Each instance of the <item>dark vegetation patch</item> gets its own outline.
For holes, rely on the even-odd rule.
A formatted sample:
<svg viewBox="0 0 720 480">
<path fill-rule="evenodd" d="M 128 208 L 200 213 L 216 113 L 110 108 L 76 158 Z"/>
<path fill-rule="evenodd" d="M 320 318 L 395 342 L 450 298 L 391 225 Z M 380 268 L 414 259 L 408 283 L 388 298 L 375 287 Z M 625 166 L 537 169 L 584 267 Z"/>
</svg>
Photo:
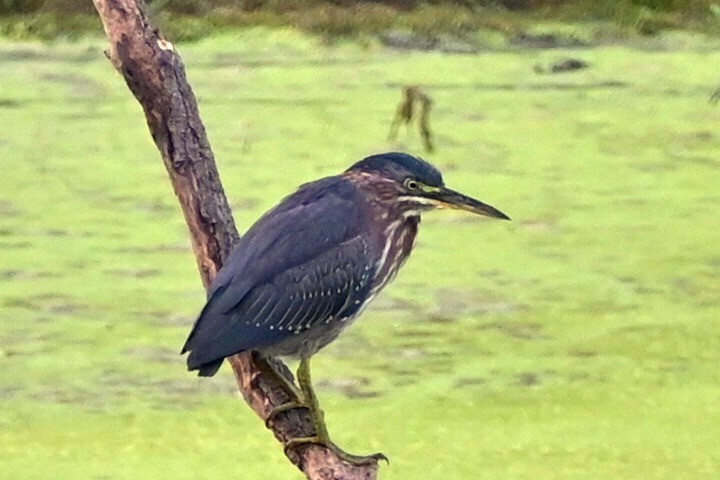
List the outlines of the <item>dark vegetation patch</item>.
<svg viewBox="0 0 720 480">
<path fill-rule="evenodd" d="M 436 305 L 431 313 L 432 321 L 446 321 L 454 317 L 495 313 L 509 313 L 518 309 L 518 304 L 497 298 L 489 294 L 470 290 L 440 289 L 435 293 Z"/>
<path fill-rule="evenodd" d="M 548 339 L 551 337 L 542 331 L 543 325 L 537 323 L 514 321 L 497 321 L 495 322 L 479 325 L 477 329 L 484 330 L 494 330 L 514 338 L 526 340 L 543 340 Z"/>
<path fill-rule="evenodd" d="M 149 317 L 152 324 L 167 327 L 190 327 L 196 318 L 180 314 L 176 312 L 168 311 L 138 311 L 136 312 L 131 312 L 131 314 L 141 317 Z"/>
<path fill-rule="evenodd" d="M 8 201 L 0 200 L 0 217 L 15 217 L 20 216 L 21 212 L 13 203 Z"/>
<path fill-rule="evenodd" d="M 434 324 L 449 324 L 457 322 L 458 318 L 449 315 L 445 315 L 441 313 L 433 313 L 428 315 L 425 319 L 425 321 Z"/>
<path fill-rule="evenodd" d="M 475 386 L 483 385 L 488 383 L 487 379 L 483 377 L 464 377 L 457 379 L 454 386 L 457 388 L 461 388 Z"/>
<path fill-rule="evenodd" d="M 170 363 L 175 364 L 179 362 L 181 358 L 178 351 L 167 348 L 147 346 L 137 346 L 125 349 L 122 353 L 135 359 L 143 361 L 147 361 L 161 363 Z"/>
<path fill-rule="evenodd" d="M 521 386 L 527 387 L 531 387 L 536 386 L 542 383 L 542 377 L 540 373 L 536 372 L 522 372 L 515 375 L 515 379 L 514 384 Z"/>
<path fill-rule="evenodd" d="M 9 307 L 28 309 L 37 312 L 41 312 L 46 314 L 63 315 L 74 315 L 88 308 L 88 306 L 77 301 L 69 296 L 60 294 L 43 294 L 24 297 L 7 297 L 4 302 L 4 306 Z"/>
<path fill-rule="evenodd" d="M 364 398 L 374 398 L 380 396 L 381 392 L 371 388 L 372 382 L 368 377 L 360 376 L 355 377 L 333 378 L 319 380 L 316 386 L 319 388 L 334 391 L 340 393 L 346 397 L 355 399 Z"/>
<path fill-rule="evenodd" d="M 237 389 L 234 383 L 223 376 L 202 379 L 198 377 L 161 378 L 157 375 L 150 376 L 142 374 L 116 370 L 105 370 L 95 380 L 95 392 L 86 404 L 92 405 L 105 404 L 122 401 L 123 398 L 136 398 L 140 395 L 146 399 L 151 406 L 162 409 L 171 408 L 184 408 L 194 406 L 201 402 L 201 397 L 209 395 L 237 396 Z"/>
<path fill-rule="evenodd" d="M 0 270 L 0 279 L 5 280 L 28 280 L 46 278 L 61 277 L 62 274 L 55 272 L 12 269 Z"/>
<path fill-rule="evenodd" d="M 430 35 L 407 31 L 400 31 L 395 30 L 381 34 L 379 37 L 380 42 L 385 46 L 396 49 L 401 50 L 438 51 L 443 53 L 458 54 L 475 54 L 482 50 L 481 46 L 478 42 L 471 39 L 448 34 L 444 35 Z"/>
<path fill-rule="evenodd" d="M 573 357 L 580 358 L 590 358 L 598 356 L 600 354 L 596 351 L 588 350 L 574 350 L 569 352 L 569 355 Z"/>
<path fill-rule="evenodd" d="M 437 1 L 391 0 L 368 2 L 325 0 L 309 0 L 301 3 L 294 0 L 260 1 L 217 0 L 210 2 L 199 0 L 154 0 L 148 2 L 152 17 L 172 41 L 200 39 L 216 32 L 258 25 L 272 26 L 289 26 L 320 35 L 328 39 L 366 35 L 378 36 L 383 43 L 393 48 L 431 50 L 459 53 L 473 53 L 479 48 L 473 34 L 482 30 L 494 32 L 504 37 L 508 44 L 529 48 L 583 47 L 589 44 L 588 40 L 557 32 L 533 32 L 529 24 L 544 20 L 558 20 L 584 22 L 590 20 L 614 23 L 619 30 L 641 36 L 654 36 L 668 29 L 687 28 L 708 31 L 717 31 L 717 19 L 709 15 L 713 0 L 502 0 Z M 91 3 L 84 0 L 46 0 L 16 1 L 0 2 L 0 35 L 13 38 L 35 38 L 78 37 L 90 32 L 100 34 L 101 27 Z M 27 58 L 33 57 L 37 52 L 26 52 Z"/>
<path fill-rule="evenodd" d="M 75 49 L 71 51 L 59 51 L 55 50 L 51 51 L 43 48 L 19 44 L 7 49 L 0 48 L 0 62 L 4 63 L 9 62 L 23 63 L 28 61 L 74 63 L 87 63 L 97 61 L 103 54 L 100 48 L 91 46 L 81 49 Z M 0 15 L 0 26 L 3 20 L 10 21 L 19 19 L 16 17 Z M 88 20 L 92 20 L 99 25 L 99 19 L 90 17 Z"/>
<path fill-rule="evenodd" d="M 16 99 L 4 98 L 0 98 L 0 108 L 4 108 L 8 109 L 13 108 L 19 108 L 23 106 L 25 102 L 20 101 Z"/>
<path fill-rule="evenodd" d="M 0 386 L 0 399 L 9 399 L 15 397 L 17 393 L 21 391 L 22 390 L 20 387 L 16 386 Z"/>
<path fill-rule="evenodd" d="M 525 32 L 520 32 L 510 37 L 510 44 L 516 46 L 528 48 L 540 48 L 544 49 L 553 48 L 572 48 L 589 47 L 588 42 L 572 36 L 567 36 L 551 33 L 536 34 Z"/>
<path fill-rule="evenodd" d="M 373 300 L 372 307 L 373 310 L 380 311 L 401 312 L 399 311 L 419 312 L 419 307 L 414 302 L 389 295 L 382 295 Z"/>
<path fill-rule="evenodd" d="M 550 73 L 555 74 L 573 72 L 589 68 L 591 66 L 585 61 L 578 58 L 567 58 L 555 61 L 546 66 L 538 64 L 534 68 L 535 73 Z"/>
<path fill-rule="evenodd" d="M 148 406 L 155 409 L 191 408 L 201 403 L 203 397 L 211 395 L 234 396 L 238 394 L 234 383 L 225 378 L 217 379 L 203 379 L 195 381 L 187 378 L 160 378 L 156 375 L 150 376 L 141 373 L 113 370 L 105 370 L 89 383 L 84 378 L 82 382 L 70 381 L 44 385 L 36 385 L 31 389 L 17 389 L 2 387 L 8 396 L 29 398 L 47 403 L 72 404 L 86 410 L 107 411 L 127 401 L 141 397 Z M 0 390 L 0 399 L 3 395 L 3 390 Z"/>
<path fill-rule="evenodd" d="M 291 58 L 290 57 L 274 58 L 258 58 L 248 59 L 246 55 L 222 52 L 215 55 L 207 59 L 199 59 L 192 63 L 199 67 L 209 67 L 218 68 L 231 67 L 256 68 L 279 67 L 284 68 L 307 67 L 315 67 L 330 66 L 335 67 L 342 66 L 365 65 L 367 60 L 359 58 L 339 58 L 334 56 L 323 58 L 307 58 L 303 56 Z"/>
<path fill-rule="evenodd" d="M 425 338 L 432 338 L 436 333 L 432 330 L 405 329 L 404 329 L 396 333 L 401 337 L 413 338 L 417 338 L 421 340 Z"/>
<path fill-rule="evenodd" d="M 332 99 L 321 97 L 308 97 L 304 98 L 296 97 L 242 97 L 238 100 L 244 104 L 265 105 L 303 106 L 309 107 L 313 106 L 315 107 L 331 105 L 341 105 L 345 102 L 336 99 Z M 213 102 L 209 101 L 204 103 L 212 104 Z"/>
<path fill-rule="evenodd" d="M 104 274 L 105 273 L 112 276 L 130 278 L 146 278 L 151 277 L 158 276 L 162 273 L 161 270 L 153 268 L 149 268 L 147 269 L 118 269 L 104 270 Z"/>
<path fill-rule="evenodd" d="M 188 244 L 182 243 L 184 244 L 160 244 L 144 246 L 125 246 L 114 249 L 115 252 L 120 253 L 130 253 L 151 254 L 167 252 L 187 252 L 191 250 L 191 248 Z"/>
<path fill-rule="evenodd" d="M 44 73 L 39 78 L 44 81 L 69 87 L 74 96 L 92 96 L 101 97 L 106 94 L 105 88 L 98 82 L 84 75 L 73 73 Z"/>
<path fill-rule="evenodd" d="M 57 386 L 49 386 L 41 390 L 30 393 L 29 397 L 42 402 L 64 404 L 80 404 L 91 408 L 94 407 L 96 408 L 105 405 L 105 401 L 99 397 L 96 391 L 83 389 L 77 387 L 69 388 L 59 385 Z"/>
<path fill-rule="evenodd" d="M 622 88 L 628 88 L 632 86 L 629 82 L 618 80 L 608 79 L 609 80 L 568 82 L 556 82 L 550 81 L 531 83 L 527 82 L 511 83 L 494 83 L 490 82 L 469 84 L 465 83 L 441 83 L 443 84 L 429 82 L 424 84 L 427 88 L 437 91 L 450 90 L 500 91 L 541 91 L 556 90 L 560 91 L 575 90 L 588 90 Z M 393 87 L 391 82 L 388 86 Z"/>
<path fill-rule="evenodd" d="M 8 358 L 19 356 L 20 357 L 34 354 L 41 351 L 46 352 L 58 349 L 53 345 L 54 335 L 50 333 L 40 333 L 29 327 L 17 329 L 11 332 L 5 332 L 0 339 L 0 343 L 2 355 Z"/>
</svg>

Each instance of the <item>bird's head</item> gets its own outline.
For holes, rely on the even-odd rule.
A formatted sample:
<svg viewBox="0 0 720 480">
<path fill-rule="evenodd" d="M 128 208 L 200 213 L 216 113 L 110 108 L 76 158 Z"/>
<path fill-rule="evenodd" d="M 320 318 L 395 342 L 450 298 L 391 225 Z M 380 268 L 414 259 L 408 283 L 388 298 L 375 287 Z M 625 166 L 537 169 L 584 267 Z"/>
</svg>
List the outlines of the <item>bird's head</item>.
<svg viewBox="0 0 720 480">
<path fill-rule="evenodd" d="M 369 189 L 377 195 L 380 201 L 391 202 L 406 216 L 417 215 L 423 211 L 441 208 L 458 209 L 489 217 L 510 220 L 508 216 L 492 206 L 448 188 L 444 184 L 441 173 L 433 166 L 424 160 L 405 153 L 391 152 L 367 157 L 350 167 L 345 173 L 355 176 L 361 182 L 370 184 Z"/>
</svg>

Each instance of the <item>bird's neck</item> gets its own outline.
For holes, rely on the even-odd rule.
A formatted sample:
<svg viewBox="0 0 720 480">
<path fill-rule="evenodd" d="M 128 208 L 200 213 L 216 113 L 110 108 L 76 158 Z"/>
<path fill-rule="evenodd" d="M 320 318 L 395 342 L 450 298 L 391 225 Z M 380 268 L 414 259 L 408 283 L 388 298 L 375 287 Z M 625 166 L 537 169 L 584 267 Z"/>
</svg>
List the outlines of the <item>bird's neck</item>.
<svg viewBox="0 0 720 480">
<path fill-rule="evenodd" d="M 420 220 L 420 216 L 412 216 L 408 217 L 400 216 L 388 223 L 385 230 L 383 250 L 376 267 L 375 278 L 373 293 L 377 292 L 386 286 L 389 282 L 393 280 L 399 269 L 409 257 L 414 245 Z"/>
</svg>

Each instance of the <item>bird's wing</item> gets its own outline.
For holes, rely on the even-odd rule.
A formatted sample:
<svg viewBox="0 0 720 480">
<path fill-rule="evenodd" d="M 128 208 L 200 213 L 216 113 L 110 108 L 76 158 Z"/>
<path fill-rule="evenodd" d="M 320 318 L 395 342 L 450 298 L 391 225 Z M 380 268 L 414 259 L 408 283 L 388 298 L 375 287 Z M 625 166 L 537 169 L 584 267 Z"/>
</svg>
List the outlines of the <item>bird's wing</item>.
<svg viewBox="0 0 720 480">
<path fill-rule="evenodd" d="M 187 363 L 191 369 L 245 350 L 265 348 L 305 330 L 318 323 L 352 316 L 362 304 L 369 290 L 374 268 L 373 252 L 360 232 L 360 213 L 356 202 L 342 196 L 326 195 L 311 202 L 270 214 L 259 221 L 238 244 L 214 283 L 209 301 L 197 321 L 183 351 L 192 351 Z"/>
</svg>

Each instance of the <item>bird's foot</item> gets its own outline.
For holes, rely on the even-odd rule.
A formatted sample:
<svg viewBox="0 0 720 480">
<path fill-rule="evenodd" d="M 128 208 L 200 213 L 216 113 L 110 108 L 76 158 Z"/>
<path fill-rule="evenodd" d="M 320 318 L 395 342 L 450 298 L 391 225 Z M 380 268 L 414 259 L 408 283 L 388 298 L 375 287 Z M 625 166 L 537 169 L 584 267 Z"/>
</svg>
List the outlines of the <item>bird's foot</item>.
<svg viewBox="0 0 720 480">
<path fill-rule="evenodd" d="M 287 394 L 290 399 L 287 403 L 275 408 L 281 408 L 285 405 L 295 405 L 294 407 L 290 407 L 283 409 L 286 410 L 302 407 L 306 403 L 302 392 L 293 382 L 293 375 L 284 363 L 277 359 L 272 357 L 263 357 L 255 352 L 254 359 L 257 365 L 263 373 L 275 379 L 278 386 Z"/>
<path fill-rule="evenodd" d="M 291 439 L 286 443 L 284 448 L 286 453 L 290 450 L 292 450 L 301 445 L 310 444 L 317 444 L 325 447 L 332 451 L 337 457 L 350 464 L 355 465 L 366 465 L 383 461 L 389 464 L 389 460 L 387 456 L 381 453 L 376 453 L 365 456 L 351 454 L 343 450 L 327 438 L 323 438 L 320 436 L 311 436 Z"/>
<path fill-rule="evenodd" d="M 330 439 L 324 419 L 324 414 L 320 406 L 312 386 L 309 367 L 309 362 L 307 358 L 302 358 L 297 373 L 298 382 L 300 387 L 298 392 L 293 383 L 288 382 L 293 388 L 288 388 L 291 400 L 272 409 L 266 420 L 266 426 L 269 426 L 278 414 L 296 409 L 305 408 L 310 412 L 314 429 L 314 435 L 310 436 L 293 438 L 286 442 L 285 447 L 286 455 L 291 451 L 302 445 L 313 444 L 321 445 L 329 449 L 339 458 L 352 465 L 364 465 L 376 463 L 381 460 L 389 462 L 387 457 L 381 453 L 364 456 L 350 454 L 337 447 Z M 269 365 L 269 370 L 277 374 L 277 370 L 266 360 L 264 365 Z"/>
</svg>

